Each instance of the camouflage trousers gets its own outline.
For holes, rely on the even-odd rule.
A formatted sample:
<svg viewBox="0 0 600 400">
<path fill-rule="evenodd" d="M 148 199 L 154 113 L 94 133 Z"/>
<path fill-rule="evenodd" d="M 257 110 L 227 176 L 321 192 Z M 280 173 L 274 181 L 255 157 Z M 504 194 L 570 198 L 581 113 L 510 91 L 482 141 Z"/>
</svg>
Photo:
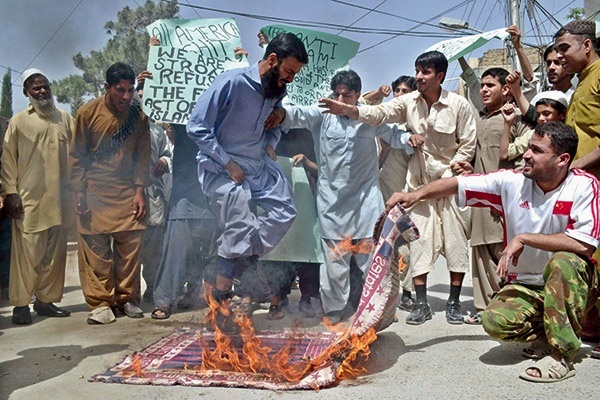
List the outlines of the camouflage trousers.
<svg viewBox="0 0 600 400">
<path fill-rule="evenodd" d="M 508 284 L 499 291 L 485 310 L 482 316 L 483 329 L 494 339 L 507 341 L 530 342 L 538 338 L 545 337 L 548 343 L 570 361 L 576 356 L 581 345 L 579 334 L 581 327 L 580 323 L 584 313 L 590 290 L 596 279 L 595 268 L 591 263 L 573 253 L 557 252 L 551 258 L 544 269 L 543 276 L 545 283 L 543 287 L 528 286 L 520 284 Z"/>
</svg>

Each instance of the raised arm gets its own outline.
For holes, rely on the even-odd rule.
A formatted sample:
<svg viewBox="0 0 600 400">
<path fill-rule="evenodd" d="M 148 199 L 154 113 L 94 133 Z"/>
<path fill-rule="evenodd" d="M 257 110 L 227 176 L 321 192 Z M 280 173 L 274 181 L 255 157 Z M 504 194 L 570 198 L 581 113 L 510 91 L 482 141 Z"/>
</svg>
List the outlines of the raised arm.
<svg viewBox="0 0 600 400">
<path fill-rule="evenodd" d="M 382 85 L 376 90 L 372 90 L 364 94 L 362 98 L 365 104 L 371 105 L 380 104 L 383 100 L 385 98 L 390 95 L 392 90 L 389 85 Z"/>
<path fill-rule="evenodd" d="M 462 71 L 462 73 L 460 76 L 465 82 L 467 86 L 470 101 L 473 105 L 477 111 L 482 111 L 485 107 L 482 101 L 480 93 L 480 80 L 476 75 L 474 71 L 467 62 L 464 57 L 460 57 L 458 61 Z"/>
<path fill-rule="evenodd" d="M 504 161 L 509 159 L 509 154 L 508 147 L 509 149 L 511 131 L 516 114 L 514 108 L 513 104 L 505 104 L 501 109 L 502 114 L 504 121 L 503 130 L 500 143 L 499 152 L 499 156 L 500 160 Z"/>
<path fill-rule="evenodd" d="M 530 62 L 521 44 L 521 33 L 519 28 L 515 25 L 510 25 L 507 29 L 511 36 L 510 37 L 518 57 L 521 68 L 523 72 L 523 77 L 530 83 L 534 78 L 533 70 Z"/>
</svg>

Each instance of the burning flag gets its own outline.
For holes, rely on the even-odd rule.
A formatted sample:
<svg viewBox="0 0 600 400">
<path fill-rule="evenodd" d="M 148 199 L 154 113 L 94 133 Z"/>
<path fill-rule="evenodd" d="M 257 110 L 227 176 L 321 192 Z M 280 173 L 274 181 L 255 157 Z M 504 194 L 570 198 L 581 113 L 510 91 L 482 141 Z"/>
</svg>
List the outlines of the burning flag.
<svg viewBox="0 0 600 400">
<path fill-rule="evenodd" d="M 390 326 L 394 315 L 398 296 L 399 270 L 391 267 L 390 260 L 397 246 L 419 238 L 419 234 L 403 208 L 397 204 L 390 212 L 379 219 L 374 235 L 373 260 L 367 274 L 359 306 L 350 324 L 341 332 L 314 333 L 298 332 L 255 332 L 250 318 L 244 313 L 233 315 L 233 320 L 239 327 L 239 335 L 225 335 L 216 325 L 213 332 L 189 328 L 180 330 L 136 353 L 104 373 L 93 376 L 92 381 L 146 384 L 247 387 L 264 388 L 276 390 L 299 389 L 316 389 L 331 385 L 337 380 L 353 378 L 365 371 L 360 365 L 370 356 L 369 346 L 377 339 L 376 332 Z M 215 325 L 217 312 L 226 314 L 232 311 L 223 304 L 213 302 L 209 319 Z"/>
</svg>

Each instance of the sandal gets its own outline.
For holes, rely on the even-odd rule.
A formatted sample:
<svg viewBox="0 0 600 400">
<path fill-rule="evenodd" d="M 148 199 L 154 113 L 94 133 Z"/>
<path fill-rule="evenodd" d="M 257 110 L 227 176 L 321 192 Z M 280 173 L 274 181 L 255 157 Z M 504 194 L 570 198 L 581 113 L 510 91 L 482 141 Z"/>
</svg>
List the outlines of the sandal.
<svg viewBox="0 0 600 400">
<path fill-rule="evenodd" d="M 600 345 L 597 345 L 591 352 L 591 357 L 593 358 L 600 359 Z"/>
<path fill-rule="evenodd" d="M 482 317 L 481 313 L 474 313 L 476 314 L 471 314 L 464 316 L 464 322 L 465 324 L 474 325 L 480 325 L 482 324 L 481 315 Z"/>
<path fill-rule="evenodd" d="M 167 319 L 171 316 L 170 306 L 161 306 L 157 308 L 156 308 L 152 311 L 151 316 L 152 319 L 163 320 Z"/>
<path fill-rule="evenodd" d="M 280 304 L 274 305 L 276 304 L 271 304 L 266 318 L 268 320 L 278 320 L 283 319 L 285 315 L 284 314 L 282 307 Z"/>
<path fill-rule="evenodd" d="M 534 364 L 534 366 L 527 368 L 526 371 L 519 375 L 520 378 L 531 382 L 546 383 L 558 382 L 576 375 L 576 371 L 570 367 L 564 359 L 557 361 L 550 356 L 547 356 Z M 529 370 L 538 370 L 540 374 L 540 377 L 533 376 L 528 373 Z"/>
</svg>

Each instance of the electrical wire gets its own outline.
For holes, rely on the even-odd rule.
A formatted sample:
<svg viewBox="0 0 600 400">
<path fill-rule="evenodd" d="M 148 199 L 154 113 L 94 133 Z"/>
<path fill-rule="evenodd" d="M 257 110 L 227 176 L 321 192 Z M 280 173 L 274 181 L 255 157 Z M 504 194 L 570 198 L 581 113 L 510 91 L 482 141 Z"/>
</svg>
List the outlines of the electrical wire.
<svg viewBox="0 0 600 400">
<path fill-rule="evenodd" d="M 84 0 L 80 0 L 56 30 L 46 42 L 42 47 L 25 67 L 24 70 L 27 70 L 36 59 L 48 45 L 62 28 L 69 19 Z M 13 85 L 18 80 L 18 76 L 12 83 Z"/>
<path fill-rule="evenodd" d="M 462 6 L 474 0 L 468 0 L 461 3 L 460 4 L 438 14 L 438 15 L 434 16 L 423 23 L 424 25 L 430 21 L 437 19 L 446 14 L 453 11 Z M 361 53 L 369 50 L 398 37 L 401 34 L 399 34 L 392 37 L 388 38 L 368 47 L 357 52 L 357 53 Z M 415 26 L 404 32 L 403 35 L 405 35 L 412 30 L 415 29 L 421 25 L 421 22 Z"/>
<path fill-rule="evenodd" d="M 367 12 L 350 24 L 347 26 L 349 27 L 353 26 L 355 24 L 359 21 L 361 20 L 385 3 L 387 2 L 387 0 L 383 0 L 383 1 L 373 8 L 368 10 Z M 347 28 L 345 28 L 336 33 L 336 35 L 338 35 L 347 30 Z"/>
<path fill-rule="evenodd" d="M 337 30 L 346 28 L 346 31 L 356 33 L 378 34 L 389 35 L 396 35 L 439 38 L 454 38 L 466 35 L 465 33 L 445 33 L 425 31 L 411 31 L 391 29 L 356 27 L 349 27 L 345 25 L 331 23 L 289 19 L 290 18 L 273 17 L 269 16 L 245 13 L 194 5 L 178 4 L 181 6 L 221 13 L 240 16 L 248 18 L 305 27 L 325 29 L 335 29 Z M 474 0 L 467 0 L 460 4 L 472 2 Z M 172 2 L 168 0 L 160 0 L 164 2 Z"/>
</svg>

